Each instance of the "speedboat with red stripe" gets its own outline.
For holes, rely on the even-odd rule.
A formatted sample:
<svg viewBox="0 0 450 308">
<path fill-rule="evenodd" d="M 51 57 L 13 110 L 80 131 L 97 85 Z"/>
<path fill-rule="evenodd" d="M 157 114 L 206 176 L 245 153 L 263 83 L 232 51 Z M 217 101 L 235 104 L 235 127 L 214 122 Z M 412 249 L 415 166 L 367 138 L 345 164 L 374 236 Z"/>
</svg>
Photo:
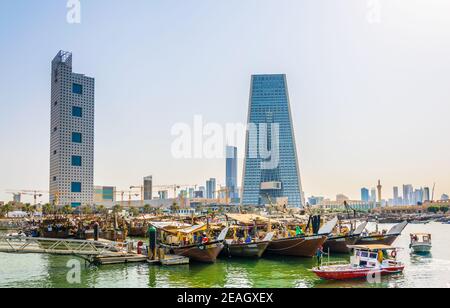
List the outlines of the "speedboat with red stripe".
<svg viewBox="0 0 450 308">
<path fill-rule="evenodd" d="M 397 260 L 398 248 L 386 245 L 354 245 L 348 247 L 354 250 L 354 254 L 351 258 L 350 263 L 332 263 L 330 262 L 319 267 L 314 268 L 312 271 L 319 277 L 326 280 L 331 280 L 374 279 L 374 277 L 401 273 L 405 270 L 405 265 Z"/>
</svg>

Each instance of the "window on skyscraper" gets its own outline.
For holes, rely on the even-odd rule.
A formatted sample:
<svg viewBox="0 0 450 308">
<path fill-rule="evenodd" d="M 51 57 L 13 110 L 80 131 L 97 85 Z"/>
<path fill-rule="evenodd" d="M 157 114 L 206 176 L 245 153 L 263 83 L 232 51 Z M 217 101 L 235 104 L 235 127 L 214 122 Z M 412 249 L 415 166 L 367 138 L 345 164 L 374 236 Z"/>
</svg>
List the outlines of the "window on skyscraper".
<svg viewBox="0 0 450 308">
<path fill-rule="evenodd" d="M 81 183 L 79 182 L 72 182 L 71 185 L 71 192 L 74 193 L 81 193 Z"/>
<path fill-rule="evenodd" d="M 72 109 L 72 116 L 77 117 L 82 117 L 83 113 L 83 111 L 81 107 L 79 107 L 73 106 Z"/>
<path fill-rule="evenodd" d="M 73 93 L 77 94 L 81 94 L 79 95 L 83 94 L 83 86 L 79 84 L 74 83 L 73 86 L 72 91 L 73 89 Z"/>
<path fill-rule="evenodd" d="M 82 166 L 82 157 L 80 156 L 72 156 L 72 166 Z"/>
<path fill-rule="evenodd" d="M 80 133 L 73 132 L 72 135 L 72 142 L 77 143 L 82 143 L 82 134 Z"/>
</svg>

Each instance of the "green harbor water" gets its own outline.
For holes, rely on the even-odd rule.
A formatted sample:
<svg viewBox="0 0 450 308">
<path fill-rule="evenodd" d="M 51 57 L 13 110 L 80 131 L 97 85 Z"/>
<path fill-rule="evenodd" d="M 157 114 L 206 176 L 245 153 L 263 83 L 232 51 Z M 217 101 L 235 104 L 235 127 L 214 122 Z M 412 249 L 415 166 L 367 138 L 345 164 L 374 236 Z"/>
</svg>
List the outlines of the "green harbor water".
<svg viewBox="0 0 450 308">
<path fill-rule="evenodd" d="M 399 252 L 399 259 L 406 264 L 407 268 L 403 274 L 382 278 L 381 283 L 373 284 L 363 281 L 333 282 L 320 280 L 308 270 L 315 266 L 315 260 L 285 257 L 265 257 L 259 260 L 233 259 L 221 259 L 215 264 L 210 265 L 202 264 L 193 264 L 184 266 L 166 267 L 152 266 L 145 264 L 104 266 L 100 267 L 85 266 L 84 261 L 80 259 L 81 265 L 81 283 L 69 283 L 67 278 L 69 271 L 68 262 L 75 259 L 69 257 L 42 255 L 28 255 L 0 254 L 0 288 L 18 287 L 33 288 L 105 288 L 109 287 L 168 288 L 178 287 L 185 288 L 296 288 L 315 287 L 319 288 L 340 287 L 380 287 L 384 288 L 401 287 L 450 287 L 450 225 L 445 225 L 438 223 L 433 223 L 426 225 L 409 225 L 394 246 L 405 248 Z M 419 256 L 411 254 L 409 247 L 409 236 L 410 232 L 425 232 L 433 234 L 433 247 L 432 254 L 428 256 Z M 349 256 L 345 256 L 332 257 L 332 260 L 348 260 Z M 388 229 L 391 225 L 380 225 L 384 229 Z"/>
</svg>

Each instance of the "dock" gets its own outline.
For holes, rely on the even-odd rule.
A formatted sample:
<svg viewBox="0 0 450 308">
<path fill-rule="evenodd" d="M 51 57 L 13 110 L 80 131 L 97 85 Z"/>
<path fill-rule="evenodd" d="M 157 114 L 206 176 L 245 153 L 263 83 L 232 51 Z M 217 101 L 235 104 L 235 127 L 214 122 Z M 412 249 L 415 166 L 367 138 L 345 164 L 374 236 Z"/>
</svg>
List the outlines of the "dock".
<svg viewBox="0 0 450 308">
<path fill-rule="evenodd" d="M 163 255 L 162 259 L 151 260 L 145 255 L 139 254 L 129 248 L 128 243 L 119 243 L 107 241 L 76 240 L 70 239 L 60 239 L 34 238 L 18 236 L 0 236 L 0 252 L 4 253 L 21 254 L 40 254 L 63 255 L 71 255 L 79 257 L 93 264 L 100 265 L 126 264 L 129 263 L 144 263 L 168 266 L 175 265 L 189 264 L 189 259 L 184 257 L 173 255 Z"/>
</svg>

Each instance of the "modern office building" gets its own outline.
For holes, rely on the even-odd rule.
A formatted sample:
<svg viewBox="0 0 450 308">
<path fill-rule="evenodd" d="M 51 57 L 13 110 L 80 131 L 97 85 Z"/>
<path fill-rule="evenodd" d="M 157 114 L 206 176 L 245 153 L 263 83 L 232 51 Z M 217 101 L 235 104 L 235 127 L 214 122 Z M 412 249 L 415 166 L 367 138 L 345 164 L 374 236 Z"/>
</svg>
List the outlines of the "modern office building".
<svg viewBox="0 0 450 308">
<path fill-rule="evenodd" d="M 373 203 L 376 203 L 377 197 L 377 190 L 374 188 L 371 189 L 370 199 L 369 201 Z"/>
<path fill-rule="evenodd" d="M 423 190 L 423 202 L 427 202 L 432 201 L 431 198 L 430 189 L 429 187 L 425 187 Z"/>
<path fill-rule="evenodd" d="M 239 198 L 237 180 L 238 175 L 237 174 L 238 166 L 237 147 L 231 146 L 227 146 L 226 149 L 226 188 L 228 189 L 229 197 L 233 199 Z"/>
<path fill-rule="evenodd" d="M 143 188 L 144 186 L 144 200 L 152 200 L 153 192 L 153 183 L 152 176 L 146 176 L 148 177 L 144 177 Z"/>
<path fill-rule="evenodd" d="M 95 186 L 94 189 L 94 203 L 97 204 L 105 203 L 110 202 L 115 202 L 116 200 L 116 188 L 111 186 Z"/>
<path fill-rule="evenodd" d="M 246 137 L 245 160 L 244 165 L 242 195 L 241 201 L 243 205 L 265 205 L 270 203 L 287 202 L 288 206 L 299 208 L 305 205 L 300 176 L 296 144 L 291 112 L 286 75 L 254 75 L 251 79 L 251 86 L 248 116 L 248 129 Z"/>
<path fill-rule="evenodd" d="M 445 194 L 442 194 L 441 199 L 441 201 L 448 201 L 449 199 L 449 195 Z"/>
<path fill-rule="evenodd" d="M 408 184 L 409 185 L 403 185 L 403 205 L 413 205 L 414 203 L 414 189 L 412 185 Z"/>
<path fill-rule="evenodd" d="M 158 191 L 159 200 L 164 200 L 168 199 L 168 194 L 170 193 L 166 190 L 162 190 L 164 191 Z"/>
<path fill-rule="evenodd" d="M 361 201 L 368 202 L 369 202 L 370 197 L 369 193 L 369 189 L 366 188 L 362 188 L 361 191 Z"/>
<path fill-rule="evenodd" d="M 206 183 L 206 196 L 208 199 L 212 199 L 216 198 L 216 179 L 214 178 L 210 178 Z"/>
<path fill-rule="evenodd" d="M 399 187 L 395 186 L 394 188 L 393 186 L 393 205 L 401 205 L 399 193 Z"/>
<path fill-rule="evenodd" d="M 94 96 L 95 82 L 93 78 L 80 74 L 72 73 L 72 56 L 71 52 L 60 51 L 52 61 L 51 82 L 51 126 L 50 149 L 50 202 L 58 206 L 71 205 L 75 207 L 93 204 L 94 198 L 94 187 L 93 183 L 94 169 L 94 118 L 95 100 Z"/>
</svg>

